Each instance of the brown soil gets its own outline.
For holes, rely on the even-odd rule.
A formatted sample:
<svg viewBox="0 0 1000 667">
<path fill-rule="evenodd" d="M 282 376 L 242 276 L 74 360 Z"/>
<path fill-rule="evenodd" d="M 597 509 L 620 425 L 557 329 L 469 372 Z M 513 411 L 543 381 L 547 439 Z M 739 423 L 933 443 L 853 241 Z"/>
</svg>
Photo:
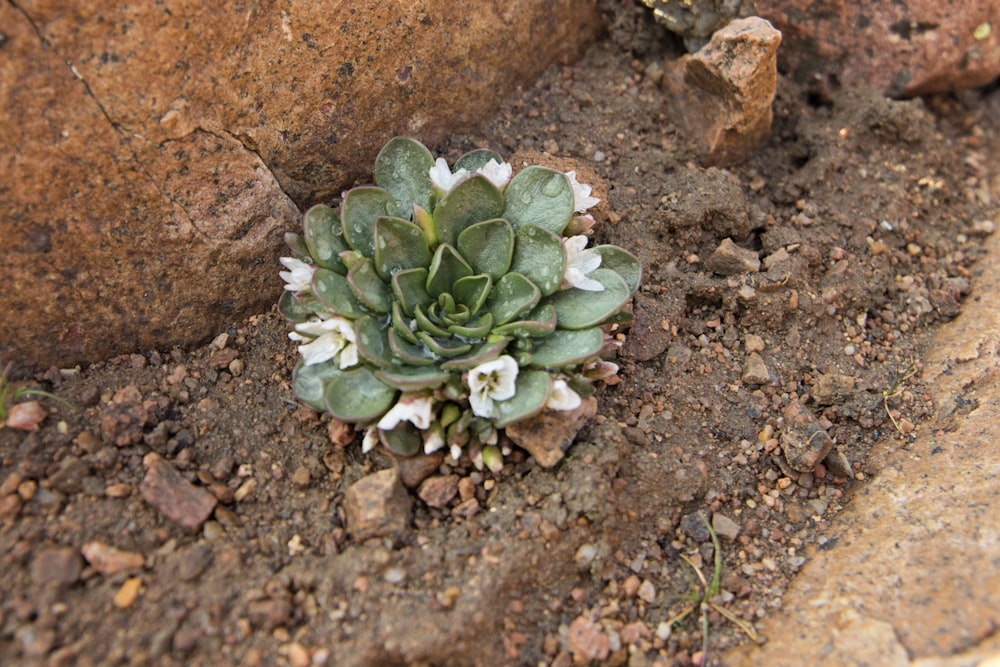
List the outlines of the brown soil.
<svg viewBox="0 0 1000 667">
<path fill-rule="evenodd" d="M 346 533 L 342 506 L 348 485 L 394 463 L 389 456 L 330 444 L 326 419 L 297 406 L 288 384 L 296 353 L 285 324 L 273 311 L 226 327 L 228 339 L 200 349 L 147 351 L 76 369 L 52 369 L 32 382 L 82 407 L 76 412 L 47 400 L 50 414 L 37 433 L 0 429 L 1 664 L 78 665 L 571 665 L 594 655 L 601 664 L 688 665 L 701 660 L 702 636 L 697 610 L 670 626 L 701 586 L 691 564 L 712 577 L 713 543 L 697 516 L 715 517 L 723 536 L 720 607 L 751 624 L 777 608 L 809 545 L 827 546 L 825 527 L 872 471 L 867 454 L 877 440 L 906 441 L 934 409 L 919 380 L 921 345 L 935 325 L 954 316 L 974 285 L 981 238 L 991 230 L 986 168 L 998 134 L 998 92 L 981 91 L 924 100 L 890 101 L 862 89 L 819 100 L 787 79 L 780 78 L 772 139 L 750 163 L 725 170 L 696 167 L 656 83 L 671 47 L 647 19 L 622 14 L 610 35 L 575 66 L 551 69 L 536 86 L 511 99 L 480 132 L 437 148 L 452 159 L 473 146 L 546 152 L 591 169 L 608 190 L 596 237 L 635 251 L 646 272 L 620 356 L 621 383 L 599 390 L 600 411 L 558 468 L 544 471 L 518 451 L 497 476 L 443 463 L 438 474 L 460 475 L 464 495 L 435 510 L 414 497 L 412 520 L 398 539 L 357 543 Z M 148 504 L 139 491 L 153 451 L 220 501 L 210 521 L 190 534 Z M 781 453 L 809 438 L 791 417 L 800 406 L 836 441 L 835 455 L 806 473 L 792 469 Z M 726 277 L 709 272 L 704 262 L 727 236 L 765 259 L 760 272 Z M 80 548 L 92 541 L 143 554 L 144 567 L 109 575 L 79 559 Z M 714 609 L 708 615 L 710 661 L 748 636 Z M 128 597 L 131 577 L 142 582 L 136 598 Z"/>
</svg>

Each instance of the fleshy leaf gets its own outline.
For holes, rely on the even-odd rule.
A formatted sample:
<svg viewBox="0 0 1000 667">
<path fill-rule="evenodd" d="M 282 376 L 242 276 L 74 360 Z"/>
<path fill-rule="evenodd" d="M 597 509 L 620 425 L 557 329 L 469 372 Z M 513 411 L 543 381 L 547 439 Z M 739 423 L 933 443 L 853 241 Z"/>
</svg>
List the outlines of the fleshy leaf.
<svg viewBox="0 0 1000 667">
<path fill-rule="evenodd" d="M 388 281 L 396 273 L 401 270 L 423 267 L 430 265 L 431 255 L 427 241 L 421 229 L 415 224 L 399 218 L 381 217 L 375 221 L 375 267 L 383 280 Z"/>
<path fill-rule="evenodd" d="M 538 303 L 541 297 L 538 287 L 521 274 L 512 272 L 506 274 L 495 283 L 485 306 L 493 315 L 496 325 L 506 324 L 521 314 L 528 311 Z"/>
<path fill-rule="evenodd" d="M 443 244 L 436 249 L 430 265 L 427 283 L 427 292 L 434 298 L 443 293 L 450 293 L 455 282 L 461 278 L 473 275 L 473 270 L 451 245 Z"/>
<path fill-rule="evenodd" d="M 385 383 L 404 392 L 411 392 L 434 388 L 446 382 L 450 376 L 448 372 L 434 368 L 421 368 L 417 369 L 403 367 L 375 371 L 375 376 Z"/>
<path fill-rule="evenodd" d="M 392 290 L 395 297 L 405 314 L 412 317 L 416 306 L 425 306 L 434 300 L 428 293 L 426 287 L 428 272 L 424 267 L 397 272 L 392 278 Z"/>
<path fill-rule="evenodd" d="M 409 317 L 404 313 L 398 301 L 394 301 L 392 306 L 391 321 L 392 329 L 403 339 L 415 344 L 419 342 L 410 327 L 411 322 Z"/>
<path fill-rule="evenodd" d="M 408 422 L 404 422 L 393 429 L 387 431 L 379 430 L 379 438 L 383 445 L 396 454 L 403 456 L 412 456 L 418 453 L 422 449 L 423 443 L 423 438 L 419 429 Z"/>
<path fill-rule="evenodd" d="M 441 370 L 466 370 L 497 358 L 504 352 L 511 338 L 507 337 L 503 337 L 496 340 L 484 343 L 476 347 L 468 354 L 462 357 L 450 359 L 440 364 Z"/>
<path fill-rule="evenodd" d="M 529 355 L 529 361 L 531 365 L 549 368 L 560 368 L 574 365 L 584 361 L 598 354 L 603 344 L 604 334 L 599 327 L 577 330 L 558 330 L 536 343 Z"/>
<path fill-rule="evenodd" d="M 515 249 L 510 270 L 522 274 L 539 288 L 543 296 L 554 293 L 560 286 L 565 266 L 565 254 L 562 243 L 556 234 L 534 224 L 526 224 L 521 226 L 517 233 Z"/>
<path fill-rule="evenodd" d="M 360 303 L 351 290 L 346 277 L 327 269 L 317 269 L 314 273 L 312 283 L 312 290 L 318 301 L 324 306 L 335 313 L 349 319 L 355 319 L 365 313 Z"/>
<path fill-rule="evenodd" d="M 296 364 L 293 372 L 292 387 L 297 398 L 314 409 L 321 412 L 327 410 L 324 400 L 325 388 L 325 383 L 332 378 L 343 374 L 334 360 L 307 366 L 301 358 Z"/>
<path fill-rule="evenodd" d="M 477 223 L 499 217 L 504 210 L 504 198 L 498 189 L 483 176 L 475 175 L 464 180 L 454 187 L 436 206 L 433 216 L 438 238 L 442 244 L 455 244 L 460 233 L 467 228 Z"/>
<path fill-rule="evenodd" d="M 287 321 L 297 324 L 306 321 L 312 313 L 300 299 L 295 296 L 291 291 L 284 290 L 279 298 L 278 307 L 279 312 Z"/>
<path fill-rule="evenodd" d="M 466 306 L 472 314 L 476 314 L 485 302 L 492 286 L 492 280 L 489 275 L 481 274 L 461 278 L 455 281 L 452 290 L 452 294 L 457 302 Z"/>
<path fill-rule="evenodd" d="M 367 257 L 374 257 L 374 223 L 377 218 L 388 215 L 394 208 L 394 200 L 389 192 L 381 188 L 370 186 L 362 186 L 351 189 L 345 193 L 341 209 L 341 222 L 344 235 L 350 247 Z"/>
<path fill-rule="evenodd" d="M 374 177 L 376 185 L 388 191 L 394 200 L 395 211 L 393 215 L 403 218 L 409 218 L 413 211 L 413 204 L 429 209 L 432 192 L 428 175 L 430 169 L 434 164 L 434 158 L 428 149 L 421 143 L 412 139 L 401 137 L 394 137 L 383 147 L 376 158 L 374 166 Z"/>
<path fill-rule="evenodd" d="M 464 168 L 471 174 L 483 167 L 492 159 L 500 164 L 504 161 L 499 154 L 487 149 L 477 149 L 464 154 L 457 159 L 453 166 L 453 171 L 457 172 L 460 169 Z"/>
<path fill-rule="evenodd" d="M 510 224 L 501 218 L 482 222 L 466 228 L 458 235 L 457 248 L 462 257 L 468 261 L 477 273 L 487 274 L 495 281 L 507 273 L 510 267 L 514 250 L 514 232 Z"/>
<path fill-rule="evenodd" d="M 391 295 L 389 287 L 382 280 L 375 269 L 374 264 L 370 259 L 365 258 L 360 262 L 355 264 L 349 272 L 347 278 L 348 285 L 354 295 L 365 305 L 376 312 L 383 313 L 389 312 L 391 305 Z"/>
<path fill-rule="evenodd" d="M 452 338 L 435 338 L 425 332 L 421 331 L 416 334 L 423 344 L 432 352 L 441 357 L 453 357 L 465 354 L 472 349 L 472 345 Z"/>
<path fill-rule="evenodd" d="M 433 336 L 442 337 L 447 337 L 451 334 L 446 329 L 441 327 L 431 320 L 423 307 L 419 306 L 414 309 L 414 317 L 417 323 L 419 331 L 425 332 Z"/>
<path fill-rule="evenodd" d="M 641 280 L 642 270 L 640 263 L 636 257 L 622 248 L 612 245 L 599 245 L 591 248 L 602 257 L 601 267 L 613 270 L 623 278 L 631 293 L 635 293 Z"/>
<path fill-rule="evenodd" d="M 393 354 L 399 361 L 412 366 L 427 366 L 433 364 L 437 358 L 430 353 L 415 334 L 413 342 L 398 333 L 398 328 L 388 329 L 388 342 Z"/>
<path fill-rule="evenodd" d="M 342 275 L 347 274 L 347 269 L 339 258 L 339 253 L 349 248 L 344 238 L 339 217 L 335 211 L 328 206 L 320 204 L 312 207 L 305 213 L 304 220 L 305 241 L 309 253 L 318 266 L 331 270 Z"/>
<path fill-rule="evenodd" d="M 549 304 L 543 304 L 526 314 L 523 319 L 511 322 L 494 328 L 492 334 L 511 335 L 519 337 L 541 337 L 549 335 L 557 328 L 557 316 L 554 307 Z"/>
<path fill-rule="evenodd" d="M 284 236 L 284 240 L 287 246 L 292 252 L 295 257 L 300 259 L 304 259 L 311 256 L 308 246 L 301 235 L 291 232 L 286 232 Z"/>
<path fill-rule="evenodd" d="M 343 421 L 352 423 L 368 421 L 380 417 L 393 405 L 397 394 L 396 390 L 379 380 L 369 368 L 363 366 L 349 371 L 341 371 L 326 381 L 324 394 L 326 407 L 333 416 Z"/>
<path fill-rule="evenodd" d="M 522 370 L 518 375 L 516 381 L 516 390 L 514 396 L 508 400 L 495 403 L 497 413 L 493 420 L 494 425 L 498 428 L 503 428 L 509 424 L 534 415 L 543 409 L 551 388 L 551 380 L 547 372 L 539 370 Z"/>
<path fill-rule="evenodd" d="M 604 286 L 604 290 L 599 292 L 571 288 L 560 291 L 547 298 L 547 302 L 555 308 L 558 318 L 558 326 L 562 329 L 583 329 L 598 325 L 614 314 L 627 302 L 631 295 L 628 286 L 620 275 L 611 269 L 599 268 L 588 274 L 588 277 L 596 280 Z"/>
<path fill-rule="evenodd" d="M 360 355 L 366 360 L 377 366 L 385 368 L 393 366 L 394 361 L 387 334 L 372 316 L 364 316 L 355 322 L 355 330 L 356 344 Z"/>
<path fill-rule="evenodd" d="M 569 179 L 562 173 L 548 168 L 535 165 L 524 168 L 513 177 L 504 192 L 505 206 L 503 215 L 518 231 L 523 225 L 535 224 L 548 230 L 555 234 L 560 235 L 574 213 L 574 194 Z"/>
<path fill-rule="evenodd" d="M 493 316 L 491 312 L 486 312 L 473 321 L 464 325 L 453 324 L 448 327 L 448 333 L 470 339 L 484 338 L 490 333 L 493 328 Z"/>
</svg>

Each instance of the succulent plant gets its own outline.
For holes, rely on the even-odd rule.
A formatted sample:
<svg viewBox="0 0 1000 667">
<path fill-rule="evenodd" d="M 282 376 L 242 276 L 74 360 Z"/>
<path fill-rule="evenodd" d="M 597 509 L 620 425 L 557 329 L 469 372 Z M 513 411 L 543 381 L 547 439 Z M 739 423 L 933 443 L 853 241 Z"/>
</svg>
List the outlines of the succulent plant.
<svg viewBox="0 0 1000 667">
<path fill-rule="evenodd" d="M 314 206 L 304 215 L 304 234 L 285 237 L 295 257 L 283 257 L 285 288 L 278 309 L 296 328 L 289 336 L 302 344 L 292 383 L 297 397 L 308 405 L 365 430 L 363 449 L 369 450 L 379 442 L 397 454 L 408 455 L 448 447 L 456 460 L 466 448 L 475 462 L 495 468 L 502 461 L 497 430 L 547 409 L 573 410 L 593 391 L 592 380 L 616 374 L 618 367 L 600 358 L 610 341 L 605 326 L 630 320 L 627 307 L 640 281 L 641 267 L 633 255 L 611 244 L 588 248 L 585 233 L 595 222 L 585 211 L 598 202 L 574 175 L 531 165 L 512 176 L 512 167 L 490 150 L 475 150 L 460 157 L 452 167 L 416 140 L 395 137 L 381 150 L 374 164 L 374 186 L 356 187 L 343 194 L 339 212 L 325 205 Z"/>
</svg>

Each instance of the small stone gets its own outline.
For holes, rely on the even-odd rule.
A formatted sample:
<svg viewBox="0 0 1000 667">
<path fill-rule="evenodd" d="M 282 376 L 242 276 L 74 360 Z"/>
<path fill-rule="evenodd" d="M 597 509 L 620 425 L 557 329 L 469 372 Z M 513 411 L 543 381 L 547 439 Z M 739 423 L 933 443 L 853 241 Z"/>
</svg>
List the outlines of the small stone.
<svg viewBox="0 0 1000 667">
<path fill-rule="evenodd" d="M 192 581 L 198 578 L 205 570 L 212 561 L 213 555 L 211 548 L 207 545 L 203 544 L 194 544 L 178 552 L 179 561 L 178 566 L 178 575 L 181 580 L 186 581 Z"/>
<path fill-rule="evenodd" d="M 301 488 L 305 488 L 309 486 L 311 482 L 311 474 L 309 468 L 303 465 L 298 467 L 293 473 L 291 477 L 291 480 L 294 485 Z"/>
<path fill-rule="evenodd" d="M 13 471 L 8 475 L 0 485 L 0 497 L 16 493 L 18 488 L 25 479 L 23 475 L 17 471 Z"/>
<path fill-rule="evenodd" d="M 141 580 L 137 577 L 127 578 L 113 598 L 113 603 L 115 607 L 122 609 L 128 608 L 136 601 L 141 585 Z"/>
<path fill-rule="evenodd" d="M 140 486 L 140 491 L 144 499 L 163 515 L 189 532 L 196 532 L 213 512 L 218 500 L 205 489 L 196 487 L 185 479 L 167 462 L 155 454 L 146 457 L 148 468 L 146 475 Z"/>
<path fill-rule="evenodd" d="M 754 352 L 749 354 L 744 365 L 742 377 L 742 381 L 747 384 L 754 385 L 766 384 L 770 382 L 770 373 L 765 363 L 760 354 Z"/>
<path fill-rule="evenodd" d="M 270 598 L 261 600 L 254 600 L 248 604 L 248 616 L 252 625 L 268 633 L 279 627 L 285 626 L 291 617 L 292 609 L 291 603 L 287 600 Z"/>
<path fill-rule="evenodd" d="M 726 237 L 706 261 L 705 267 L 717 274 L 726 276 L 757 272 L 760 268 L 760 261 L 756 251 L 739 247 L 730 239 Z"/>
<path fill-rule="evenodd" d="M 374 473 L 357 481 L 347 489 L 344 505 L 347 519 L 347 527 L 354 539 L 361 542 L 374 537 L 388 537 L 397 538 L 403 534 L 409 521 L 412 501 L 401 481 L 397 469 L 391 468 Z"/>
<path fill-rule="evenodd" d="M 443 476 L 435 476 L 427 478 L 420 486 L 418 491 L 418 495 L 429 507 L 438 508 L 444 508 L 455 497 L 458 491 L 459 476 L 454 474 Z"/>
<path fill-rule="evenodd" d="M 634 597 L 637 593 L 640 587 L 641 581 L 637 575 L 633 574 L 625 579 L 622 583 L 622 593 L 628 598 Z"/>
<path fill-rule="evenodd" d="M 74 584 L 79 578 L 82 571 L 82 562 L 76 550 L 70 547 L 51 547 L 40 550 L 31 563 L 30 570 L 32 582 L 37 586 L 53 585 L 58 586 L 66 586 Z"/>
<path fill-rule="evenodd" d="M 224 368 L 228 368 L 239 356 L 239 351 L 232 348 L 224 348 L 216 351 L 212 353 L 209 359 L 209 366 L 214 369 L 220 370 Z"/>
<path fill-rule="evenodd" d="M 765 343 L 762 337 L 754 334 L 749 334 L 745 337 L 744 346 L 748 353 L 762 352 L 765 348 Z"/>
<path fill-rule="evenodd" d="M 680 524 L 681 531 L 697 542 L 706 542 L 710 539 L 711 535 L 701 516 L 697 514 L 689 514 L 682 517 Z"/>
<path fill-rule="evenodd" d="M 721 513 L 715 512 L 712 517 L 712 528 L 717 535 L 728 538 L 730 540 L 735 540 L 740 531 L 740 526 L 734 521 Z"/>
<path fill-rule="evenodd" d="M 5 518 L 17 516 L 22 506 L 22 499 L 16 494 L 9 495 L 0 497 L 0 517 Z"/>
<path fill-rule="evenodd" d="M 566 637 L 567 647 L 572 654 L 583 662 L 596 660 L 605 661 L 610 653 L 610 642 L 608 637 L 599 626 L 583 616 L 579 616 L 570 625 Z"/>
<path fill-rule="evenodd" d="M 141 569 L 145 563 L 145 557 L 140 553 L 121 550 L 100 542 L 94 541 L 84 545 L 81 552 L 87 562 L 103 575 L 110 576 L 125 571 Z"/>
<path fill-rule="evenodd" d="M 39 401 L 28 401 L 20 403 L 14 404 L 7 413 L 6 426 L 10 428 L 27 431 L 38 431 L 40 427 L 40 423 L 45 419 L 48 413 Z"/>
<path fill-rule="evenodd" d="M 130 484 L 123 482 L 121 483 L 116 483 L 108 485 L 104 490 L 105 495 L 111 498 L 124 498 L 130 496 L 132 491 L 132 488 Z"/>
<path fill-rule="evenodd" d="M 850 478 L 855 474 L 849 461 L 843 453 L 838 448 L 832 448 L 822 461 L 829 472 L 837 477 Z"/>
<path fill-rule="evenodd" d="M 794 402 L 782 411 L 785 421 L 785 426 L 780 438 L 780 442 L 788 465 L 795 470 L 801 472 L 811 472 L 819 462 L 823 460 L 835 444 L 812 413 L 798 402 Z"/>
<path fill-rule="evenodd" d="M 591 544 L 582 544 L 577 550 L 574 557 L 574 560 L 578 569 L 583 570 L 588 570 L 598 554 L 597 547 Z"/>
<path fill-rule="evenodd" d="M 297 642 L 293 642 L 287 645 L 286 651 L 291 667 L 308 667 L 311 663 L 311 658 L 307 649 L 301 644 Z"/>
<path fill-rule="evenodd" d="M 429 455 L 421 453 L 411 457 L 395 456 L 395 463 L 401 480 L 404 486 L 411 489 L 416 488 L 439 468 L 444 458 L 444 451 L 439 451 Z"/>
<path fill-rule="evenodd" d="M 505 429 L 506 435 L 516 444 L 530 453 L 542 468 L 551 468 L 560 462 L 583 426 L 596 414 L 597 400 L 592 396 L 585 399 L 579 407 L 571 411 L 545 411 L 535 417 L 510 424 Z"/>
<path fill-rule="evenodd" d="M 82 460 L 74 456 L 66 456 L 58 465 L 57 470 L 47 477 L 50 487 L 66 494 L 79 493 L 82 489 L 84 477 L 90 474 L 90 467 Z"/>
<path fill-rule="evenodd" d="M 648 603 L 653 603 L 656 597 L 656 590 L 654 584 L 647 579 L 642 581 L 641 585 L 639 586 L 637 595 L 642 600 Z"/>
<path fill-rule="evenodd" d="M 811 388 L 811 395 L 818 405 L 836 405 L 842 403 L 854 393 L 855 381 L 853 376 L 832 373 L 828 373 L 819 376 Z"/>
<path fill-rule="evenodd" d="M 331 418 L 327 428 L 330 442 L 339 447 L 346 447 L 354 440 L 356 432 L 353 425 L 335 418 Z"/>
</svg>

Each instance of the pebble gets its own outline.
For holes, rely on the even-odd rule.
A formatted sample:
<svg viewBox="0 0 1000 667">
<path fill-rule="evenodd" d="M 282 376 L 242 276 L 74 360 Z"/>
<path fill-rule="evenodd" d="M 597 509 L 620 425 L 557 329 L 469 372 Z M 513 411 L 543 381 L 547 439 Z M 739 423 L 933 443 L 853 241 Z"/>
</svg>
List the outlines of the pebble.
<svg viewBox="0 0 1000 667">
<path fill-rule="evenodd" d="M 854 393 L 855 380 L 853 376 L 831 373 L 827 373 L 819 376 L 811 388 L 810 393 L 818 405 L 834 405 L 842 403 Z"/>
<path fill-rule="evenodd" d="M 0 497 L 0 517 L 5 518 L 16 516 L 20 511 L 22 504 L 21 498 L 16 494 L 12 494 L 6 496 Z"/>
<path fill-rule="evenodd" d="M 50 487 L 66 494 L 71 494 L 81 492 L 83 485 L 83 478 L 90 474 L 90 468 L 85 462 L 74 456 L 68 456 L 59 462 L 57 470 L 48 476 Z"/>
<path fill-rule="evenodd" d="M 311 482 L 311 474 L 309 468 L 303 465 L 296 468 L 291 477 L 291 480 L 294 485 L 300 488 L 305 488 L 309 486 Z"/>
<path fill-rule="evenodd" d="M 785 458 L 789 466 L 798 472 L 811 472 L 819 462 L 823 460 L 833 447 L 833 441 L 810 411 L 796 400 L 781 412 L 785 420 L 785 427 L 780 439 Z"/>
<path fill-rule="evenodd" d="M 653 603 L 656 597 L 656 589 L 653 583 L 648 579 L 642 581 L 641 585 L 639 586 L 637 595 L 642 600 L 648 603 Z"/>
<path fill-rule="evenodd" d="M 550 468 L 559 463 L 573 442 L 577 434 L 589 420 L 593 418 L 597 409 L 597 400 L 591 396 L 584 400 L 579 407 L 571 411 L 546 411 L 532 418 L 519 421 L 506 427 L 506 435 L 516 444 L 530 453 L 541 467 Z"/>
<path fill-rule="evenodd" d="M 567 647 L 572 654 L 585 662 L 594 660 L 603 661 L 607 659 L 610 653 L 610 642 L 608 637 L 599 626 L 583 616 L 579 616 L 573 621 L 568 630 L 566 639 Z"/>
<path fill-rule="evenodd" d="M 712 525 L 713 529 L 717 535 L 727 538 L 734 541 L 740 532 L 740 526 L 734 521 L 721 513 L 715 512 L 712 517 Z"/>
<path fill-rule="evenodd" d="M 255 627 L 269 633 L 282 626 L 286 625 L 292 613 L 292 606 L 288 600 L 282 599 L 267 598 L 250 602 L 248 606 L 248 616 L 251 624 Z"/>
<path fill-rule="evenodd" d="M 439 468 L 444 459 L 443 450 L 430 454 L 420 454 L 410 457 L 396 457 L 396 466 L 401 480 L 404 486 L 411 489 L 419 487 L 421 483 Z"/>
<path fill-rule="evenodd" d="M 70 547 L 48 547 L 40 550 L 31 562 L 30 571 L 31 581 L 37 586 L 45 586 L 49 585 L 66 586 L 74 584 L 79 578 L 82 571 L 82 562 L 76 550 Z"/>
<path fill-rule="evenodd" d="M 747 384 L 754 385 L 766 384 L 770 382 L 770 374 L 768 369 L 760 354 L 754 352 L 749 354 L 744 365 L 742 376 L 742 381 Z"/>
<path fill-rule="evenodd" d="M 705 262 L 706 268 L 717 274 L 726 276 L 758 272 L 760 268 L 760 261 L 756 251 L 739 247 L 731 239 L 725 238 Z"/>
<path fill-rule="evenodd" d="M 141 569 L 145 563 L 145 557 L 140 553 L 121 550 L 100 542 L 94 541 L 85 544 L 81 550 L 82 555 L 92 567 L 105 576 L 111 576 L 124 571 Z"/>
<path fill-rule="evenodd" d="M 418 492 L 418 496 L 430 507 L 435 508 L 443 508 L 458 494 L 459 476 L 454 474 L 450 475 L 429 477 L 420 484 Z"/>
<path fill-rule="evenodd" d="M 200 577 L 205 570 L 212 561 L 213 557 L 212 549 L 208 545 L 202 544 L 194 544 L 179 551 L 178 576 L 183 581 L 192 581 Z"/>
<path fill-rule="evenodd" d="M 14 471 L 9 474 L 0 485 L 0 497 L 7 496 L 16 492 L 18 488 L 25 479 L 21 473 Z"/>
<path fill-rule="evenodd" d="M 697 542 L 706 542 L 711 539 L 710 533 L 700 515 L 696 514 L 689 514 L 682 517 L 680 524 L 681 531 Z"/>
<path fill-rule="evenodd" d="M 211 515 L 217 505 L 217 499 L 206 490 L 195 486 L 182 477 L 169 463 L 155 454 L 149 454 L 144 461 L 149 468 L 139 488 L 143 498 L 159 512 L 184 529 L 190 532 L 196 532 Z"/>
<path fill-rule="evenodd" d="M 6 426 L 10 428 L 27 431 L 38 431 L 40 427 L 40 423 L 44 420 L 48 413 L 39 401 L 25 401 L 27 402 L 18 403 L 10 407 L 7 415 Z"/>
<path fill-rule="evenodd" d="M 745 337 L 744 346 L 747 352 L 749 353 L 762 352 L 765 348 L 765 343 L 762 337 L 754 334 L 749 334 Z"/>
<path fill-rule="evenodd" d="M 398 538 L 406 531 L 412 506 L 412 500 L 402 483 L 398 472 L 394 467 L 368 475 L 353 484 L 346 490 L 344 506 L 347 522 L 347 528 L 356 541 L 362 542 L 373 537 L 389 537 Z"/>
<path fill-rule="evenodd" d="M 113 603 L 115 607 L 122 609 L 127 609 L 134 603 L 138 596 L 139 591 L 141 587 L 141 580 L 137 577 L 127 578 L 113 597 Z"/>
<path fill-rule="evenodd" d="M 577 550 L 574 557 L 574 560 L 578 569 L 585 570 L 589 568 L 597 556 L 598 551 L 596 546 L 591 544 L 582 544 Z"/>
</svg>

